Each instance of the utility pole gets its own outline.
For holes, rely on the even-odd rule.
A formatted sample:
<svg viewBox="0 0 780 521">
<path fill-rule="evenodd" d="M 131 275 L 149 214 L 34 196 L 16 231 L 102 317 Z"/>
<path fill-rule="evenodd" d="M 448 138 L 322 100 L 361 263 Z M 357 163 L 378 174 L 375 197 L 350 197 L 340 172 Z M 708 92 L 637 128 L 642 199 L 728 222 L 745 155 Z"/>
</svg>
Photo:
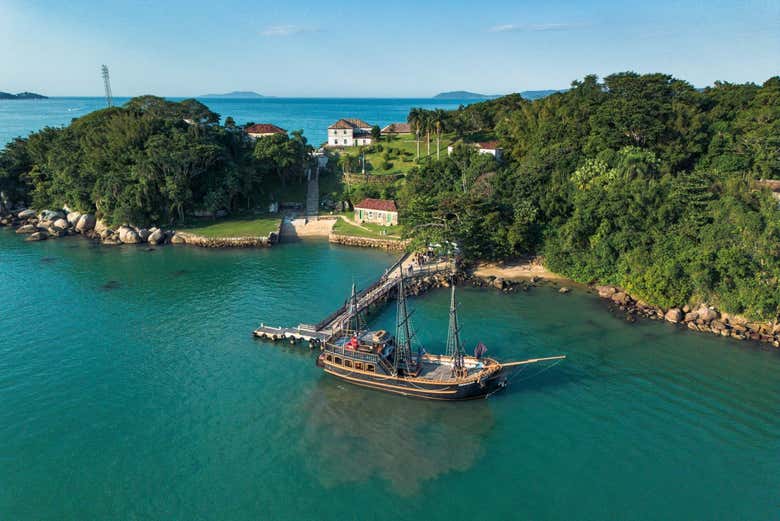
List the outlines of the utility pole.
<svg viewBox="0 0 780 521">
<path fill-rule="evenodd" d="M 105 96 L 108 108 L 113 106 L 113 101 L 111 88 L 109 74 L 109 70 L 106 64 L 101 66 L 102 75 L 104 82 Z"/>
</svg>

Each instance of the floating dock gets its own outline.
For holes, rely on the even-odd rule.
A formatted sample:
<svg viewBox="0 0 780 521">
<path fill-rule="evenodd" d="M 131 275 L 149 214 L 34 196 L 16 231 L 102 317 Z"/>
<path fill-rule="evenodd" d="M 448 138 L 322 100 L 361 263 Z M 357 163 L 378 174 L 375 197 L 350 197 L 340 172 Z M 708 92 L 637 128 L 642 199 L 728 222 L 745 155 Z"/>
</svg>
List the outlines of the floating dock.
<svg viewBox="0 0 780 521">
<path fill-rule="evenodd" d="M 348 326 L 350 314 L 346 300 L 343 305 L 316 324 L 300 324 L 296 327 L 275 327 L 262 323 L 254 332 L 255 337 L 273 341 L 288 341 L 293 344 L 307 341 L 310 347 L 314 348 L 338 335 Z M 402 273 L 407 279 L 423 277 L 439 273 L 453 272 L 455 264 L 449 260 L 443 260 L 417 265 L 412 254 L 405 254 L 374 283 L 357 294 L 357 311 L 361 312 L 378 302 L 386 299 L 391 290 L 395 288 Z"/>
</svg>

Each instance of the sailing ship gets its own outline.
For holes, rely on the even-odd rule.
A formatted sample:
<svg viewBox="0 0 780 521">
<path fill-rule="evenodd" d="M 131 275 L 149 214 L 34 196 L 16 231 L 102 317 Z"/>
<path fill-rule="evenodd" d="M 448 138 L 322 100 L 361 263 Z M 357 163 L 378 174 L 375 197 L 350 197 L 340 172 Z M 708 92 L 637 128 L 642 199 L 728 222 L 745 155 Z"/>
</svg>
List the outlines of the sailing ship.
<svg viewBox="0 0 780 521">
<path fill-rule="evenodd" d="M 441 354 L 429 354 L 422 347 L 414 348 L 412 342 L 414 335 L 407 306 L 404 277 L 400 276 L 397 288 L 397 311 L 395 336 L 384 330 L 368 330 L 363 328 L 354 285 L 350 299 L 347 328 L 331 341 L 325 342 L 316 362 L 325 372 L 352 384 L 411 397 L 439 400 L 463 400 L 487 397 L 508 386 L 507 368 L 546 361 L 559 360 L 566 356 L 556 356 L 504 363 L 485 356 L 487 349 L 480 342 L 472 356 L 466 354 L 460 340 L 460 329 L 455 298 L 455 285 L 452 283 L 446 351 Z"/>
</svg>

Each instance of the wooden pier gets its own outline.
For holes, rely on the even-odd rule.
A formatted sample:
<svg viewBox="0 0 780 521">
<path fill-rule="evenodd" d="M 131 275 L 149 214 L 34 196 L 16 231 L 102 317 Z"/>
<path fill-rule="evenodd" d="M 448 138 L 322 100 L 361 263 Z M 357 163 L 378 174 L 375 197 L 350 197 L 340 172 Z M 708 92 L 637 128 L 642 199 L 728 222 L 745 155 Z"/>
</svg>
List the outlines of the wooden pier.
<svg viewBox="0 0 780 521">
<path fill-rule="evenodd" d="M 262 324 L 254 331 L 254 335 L 260 338 L 275 341 L 287 340 L 291 343 L 308 342 L 311 347 L 315 347 L 329 340 L 343 331 L 348 326 L 350 315 L 347 300 L 343 305 L 316 324 L 300 324 L 296 327 L 276 327 Z M 445 273 L 454 271 L 454 262 L 441 260 L 421 265 L 414 264 L 414 256 L 410 254 L 405 254 L 374 283 L 357 294 L 357 311 L 361 312 L 380 301 L 385 300 L 392 289 L 396 286 L 402 273 L 407 279 L 423 277 L 439 273 Z"/>
</svg>

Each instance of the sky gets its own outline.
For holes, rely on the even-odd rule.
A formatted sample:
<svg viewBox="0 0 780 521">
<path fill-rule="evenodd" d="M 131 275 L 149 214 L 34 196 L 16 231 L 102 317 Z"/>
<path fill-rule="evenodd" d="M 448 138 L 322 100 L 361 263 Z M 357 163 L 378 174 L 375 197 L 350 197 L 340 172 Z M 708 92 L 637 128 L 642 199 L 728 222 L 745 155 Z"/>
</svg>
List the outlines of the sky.
<svg viewBox="0 0 780 521">
<path fill-rule="evenodd" d="M 249 89 L 265 95 L 293 97 L 429 97 L 441 91 L 466 90 L 489 94 L 562 88 L 590 73 L 602 77 L 620 71 L 664 72 L 703 88 L 717 81 L 761 83 L 780 72 L 780 0 L 631 2 L 623 0 L 560 2 L 556 0 L 468 2 L 456 0 L 323 1 L 233 0 L 221 7 L 218 2 L 201 0 L 114 0 L 99 2 L 80 0 L 0 0 L 0 91 L 32 91 L 52 96 L 102 96 L 101 63 L 109 65 L 114 95 L 190 96 Z"/>
</svg>

